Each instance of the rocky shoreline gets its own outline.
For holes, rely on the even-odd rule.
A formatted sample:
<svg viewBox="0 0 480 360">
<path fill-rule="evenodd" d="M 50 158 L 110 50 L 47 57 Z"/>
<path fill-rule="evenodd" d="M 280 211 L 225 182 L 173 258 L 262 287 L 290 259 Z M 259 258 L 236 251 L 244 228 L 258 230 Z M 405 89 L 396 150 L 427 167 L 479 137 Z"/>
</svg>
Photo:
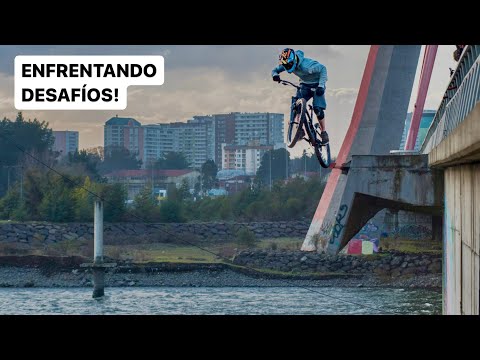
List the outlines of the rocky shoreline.
<svg viewBox="0 0 480 360">
<path fill-rule="evenodd" d="M 306 271 L 289 273 L 256 271 L 241 267 L 238 261 L 242 256 L 236 258 L 233 264 L 209 264 L 153 263 L 143 264 L 119 263 L 117 267 L 107 271 L 105 279 L 106 287 L 142 287 L 146 286 L 179 287 L 341 287 L 384 287 L 407 288 L 426 288 L 440 291 L 442 285 L 441 272 L 431 272 L 415 273 L 411 271 L 393 276 L 387 272 L 376 272 L 370 271 L 358 272 L 338 271 L 334 273 L 329 272 L 321 273 L 310 273 Z M 11 287 L 21 288 L 30 287 L 93 287 L 91 271 L 80 267 L 81 263 L 87 262 L 85 258 L 77 257 L 58 258 L 39 256 L 5 256 L 0 258 L 0 288 Z M 293 252 L 285 256 L 298 256 Z M 352 261 L 346 257 L 341 261 Z M 257 265 L 252 268 L 261 269 Z M 306 255 L 302 252 L 302 258 Z"/>
<path fill-rule="evenodd" d="M 235 256 L 234 263 L 243 266 L 266 269 L 274 271 L 304 273 L 330 273 L 363 275 L 374 274 L 384 277 L 395 278 L 410 275 L 438 274 L 442 272 L 442 258 L 440 253 L 405 253 L 394 251 L 383 252 L 371 255 L 331 255 L 299 251 L 269 250 L 254 250 L 244 250 Z"/>
<path fill-rule="evenodd" d="M 309 227 L 309 220 L 301 221 L 253 222 L 246 223 L 226 222 L 159 223 L 104 223 L 104 240 L 106 244 L 172 242 L 172 233 L 192 241 L 203 241 L 235 239 L 237 232 L 241 229 L 247 229 L 253 233 L 256 239 L 288 237 L 304 237 Z M 34 245 L 47 245 L 61 242 L 66 240 L 71 241 L 93 240 L 93 223 L 64 223 L 30 222 L 21 223 L 11 222 L 0 223 L 0 244 L 11 244 L 20 245 L 25 248 Z"/>
</svg>

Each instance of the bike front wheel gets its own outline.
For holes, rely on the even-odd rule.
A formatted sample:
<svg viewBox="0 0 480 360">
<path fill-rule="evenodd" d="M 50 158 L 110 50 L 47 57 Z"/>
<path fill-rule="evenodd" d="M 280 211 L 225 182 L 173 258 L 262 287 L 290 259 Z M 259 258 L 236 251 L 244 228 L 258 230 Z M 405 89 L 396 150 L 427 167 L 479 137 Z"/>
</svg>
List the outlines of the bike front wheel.
<svg viewBox="0 0 480 360">
<path fill-rule="evenodd" d="M 298 140 L 302 137 L 303 133 L 302 131 L 303 125 L 305 121 L 306 107 L 306 103 L 305 99 L 301 98 L 296 101 L 294 110 L 292 118 L 290 122 L 287 134 L 287 146 L 290 148 L 294 147 Z"/>
<path fill-rule="evenodd" d="M 318 139 L 314 147 L 315 151 L 315 153 L 320 164 L 323 168 L 327 168 L 331 165 L 330 146 L 328 142 L 326 145 L 322 145 Z"/>
</svg>

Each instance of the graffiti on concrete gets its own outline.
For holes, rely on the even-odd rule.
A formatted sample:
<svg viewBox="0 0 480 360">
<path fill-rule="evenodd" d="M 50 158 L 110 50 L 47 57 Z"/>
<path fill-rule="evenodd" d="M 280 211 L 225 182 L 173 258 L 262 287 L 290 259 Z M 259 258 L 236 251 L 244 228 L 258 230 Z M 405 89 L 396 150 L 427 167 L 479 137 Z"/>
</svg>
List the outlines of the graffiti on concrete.
<svg viewBox="0 0 480 360">
<path fill-rule="evenodd" d="M 425 226 L 421 225 L 411 224 L 413 225 L 408 225 L 402 226 L 397 230 L 392 231 L 389 235 L 396 238 L 419 239 L 430 239 L 432 236 L 432 230 Z"/>
<path fill-rule="evenodd" d="M 361 230 L 359 233 L 366 233 L 375 232 L 379 229 L 377 225 L 372 222 L 368 222 Z"/>
<path fill-rule="evenodd" d="M 332 236 L 330 239 L 330 244 L 333 244 L 335 241 L 339 236 L 344 227 L 342 223 L 343 218 L 345 217 L 348 210 L 348 206 L 344 204 L 340 206 L 338 214 L 337 213 L 335 224 L 333 228 Z"/>
<path fill-rule="evenodd" d="M 379 224 L 371 220 L 351 239 L 348 245 L 347 253 L 360 253 L 360 246 L 362 249 L 361 253 L 366 253 L 364 248 L 368 249 L 373 248 L 374 253 L 379 251 L 381 239 L 384 238 L 399 238 L 415 240 L 428 239 L 432 237 L 432 230 L 427 226 L 419 224 L 414 224 L 408 223 L 391 231 L 386 231 L 385 224 Z M 414 218 L 408 220 L 412 221 L 417 220 Z M 362 242 L 361 246 L 358 242 Z"/>
<path fill-rule="evenodd" d="M 376 252 L 378 252 L 380 240 L 379 231 L 379 226 L 370 220 L 351 240 L 348 245 L 348 253 L 365 254 L 370 254 Z"/>
<path fill-rule="evenodd" d="M 327 222 L 323 222 L 320 229 L 320 232 L 325 235 L 330 235 L 333 229 L 333 223 L 329 221 L 325 221 Z"/>
</svg>

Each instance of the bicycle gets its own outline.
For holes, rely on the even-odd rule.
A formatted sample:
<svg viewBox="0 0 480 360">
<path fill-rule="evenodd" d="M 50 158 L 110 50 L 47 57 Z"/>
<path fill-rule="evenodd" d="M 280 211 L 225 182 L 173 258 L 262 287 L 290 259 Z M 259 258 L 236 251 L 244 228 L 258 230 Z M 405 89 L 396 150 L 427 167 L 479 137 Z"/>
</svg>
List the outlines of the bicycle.
<svg viewBox="0 0 480 360">
<path fill-rule="evenodd" d="M 293 95 L 292 100 L 290 120 L 287 136 L 287 146 L 292 149 L 299 140 L 302 139 L 310 143 L 313 147 L 320 164 L 323 168 L 328 168 L 331 163 L 330 147 L 329 142 L 325 144 L 321 141 L 320 133 L 318 129 L 319 125 L 318 118 L 316 124 L 313 124 L 314 115 L 313 114 L 313 106 L 308 104 L 309 113 L 306 109 L 307 101 L 303 98 L 299 98 Z M 299 90 L 300 86 L 294 84 L 288 81 L 280 80 L 279 83 L 292 86 Z M 316 88 L 312 88 L 312 92 L 316 90 Z M 309 137 L 305 138 L 305 133 Z"/>
</svg>

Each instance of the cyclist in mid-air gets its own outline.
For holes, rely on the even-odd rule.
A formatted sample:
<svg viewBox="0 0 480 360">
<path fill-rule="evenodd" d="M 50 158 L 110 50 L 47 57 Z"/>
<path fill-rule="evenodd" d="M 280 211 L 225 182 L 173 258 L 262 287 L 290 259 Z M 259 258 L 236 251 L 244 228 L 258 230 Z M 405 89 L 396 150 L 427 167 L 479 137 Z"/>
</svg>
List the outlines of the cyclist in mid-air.
<svg viewBox="0 0 480 360">
<path fill-rule="evenodd" d="M 295 51 L 289 48 L 285 48 L 279 56 L 279 65 L 272 70 L 272 77 L 274 81 L 279 82 L 281 81 L 279 74 L 284 71 L 297 75 L 300 79 L 300 88 L 297 92 L 297 98 L 304 98 L 306 102 L 313 96 L 313 108 L 319 122 L 321 134 L 322 143 L 327 144 L 329 140 L 325 125 L 325 114 L 326 106 L 325 93 L 327 77 L 327 71 L 326 67 L 315 60 L 304 57 L 303 51 L 299 50 Z"/>
</svg>

